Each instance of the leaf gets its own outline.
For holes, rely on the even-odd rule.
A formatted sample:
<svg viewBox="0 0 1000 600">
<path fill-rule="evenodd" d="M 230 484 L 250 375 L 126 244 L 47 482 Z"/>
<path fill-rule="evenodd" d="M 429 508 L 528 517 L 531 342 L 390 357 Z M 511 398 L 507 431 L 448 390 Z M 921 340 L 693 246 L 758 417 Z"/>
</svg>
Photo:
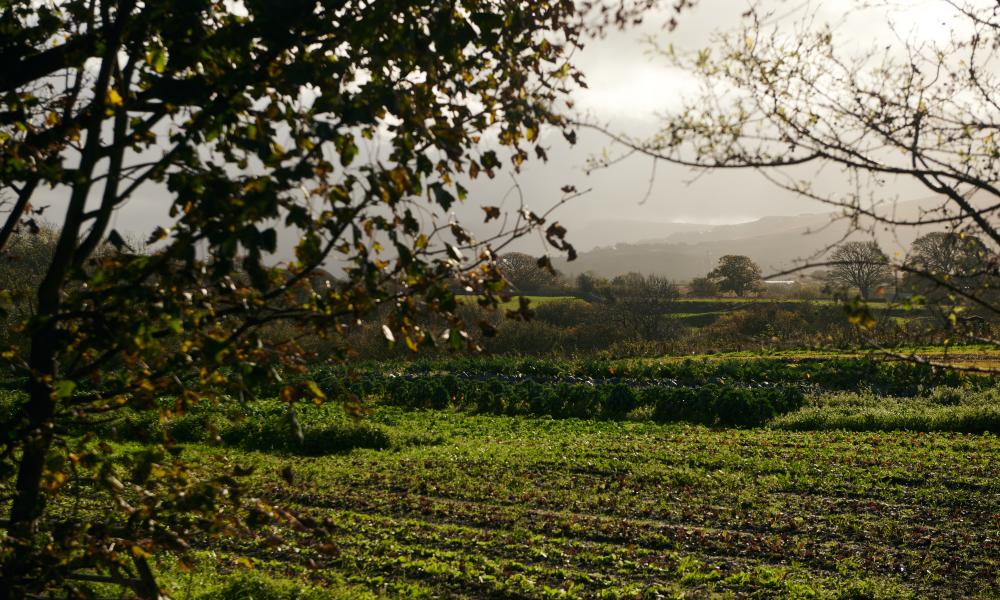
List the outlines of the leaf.
<svg viewBox="0 0 1000 600">
<path fill-rule="evenodd" d="M 167 54 L 165 48 L 161 47 L 158 47 L 147 54 L 147 61 L 153 68 L 156 73 L 163 73 L 165 69 L 167 61 Z"/>
<path fill-rule="evenodd" d="M 465 230 L 456 223 L 452 223 L 450 227 L 452 233 L 456 239 L 459 244 L 467 244 L 472 241 L 472 239 Z"/>
<path fill-rule="evenodd" d="M 118 107 L 123 105 L 123 99 L 119 92 L 113 88 L 107 90 L 105 101 L 108 106 Z"/>
<path fill-rule="evenodd" d="M 307 381 L 304 385 L 306 391 L 312 396 L 314 403 L 319 404 L 327 399 L 326 395 L 314 381 Z"/>
<path fill-rule="evenodd" d="M 287 386 L 283 386 L 279 392 L 279 396 L 282 401 L 290 404 L 294 402 L 298 399 L 298 392 L 295 387 L 290 385 L 285 385 Z"/>
<path fill-rule="evenodd" d="M 395 343 L 396 339 L 392 331 L 388 325 L 383 324 L 382 329 L 383 336 L 391 343 Z"/>
<path fill-rule="evenodd" d="M 404 340 L 407 347 L 413 352 L 417 352 L 419 349 L 417 341 L 410 336 L 405 334 Z"/>
<path fill-rule="evenodd" d="M 433 200 L 446 211 L 449 210 L 455 201 L 455 197 L 447 190 L 445 189 L 443 184 L 439 183 L 436 183 L 429 186 L 433 194 Z"/>
<path fill-rule="evenodd" d="M 308 265 L 314 264 L 320 260 L 322 251 L 320 246 L 321 242 L 319 236 L 314 232 L 311 231 L 304 235 L 295 249 L 296 258 L 303 264 Z"/>
<path fill-rule="evenodd" d="M 479 322 L 479 326 L 482 332 L 484 337 L 491 338 L 497 336 L 497 329 L 492 324 L 484 320 Z"/>
<path fill-rule="evenodd" d="M 494 219 L 499 219 L 501 213 L 499 208 L 495 206 L 482 206 L 481 208 L 483 209 L 486 215 L 485 218 L 484 223 L 487 223 Z"/>
<path fill-rule="evenodd" d="M 359 150 L 352 137 L 348 136 L 342 136 L 335 141 L 335 146 L 340 156 L 341 165 L 346 167 L 351 164 L 357 155 Z"/>
<path fill-rule="evenodd" d="M 446 248 L 449 256 L 453 259 L 457 261 L 464 261 L 464 256 L 459 248 L 451 244 L 446 244 Z"/>
<path fill-rule="evenodd" d="M 117 230 L 112 230 L 108 236 L 107 241 L 120 252 L 124 250 L 133 251 L 129 245 Z"/>
<path fill-rule="evenodd" d="M 567 230 L 557 222 L 553 222 L 546 230 L 546 237 L 551 238 L 557 238 L 561 240 L 566 236 Z"/>
<path fill-rule="evenodd" d="M 53 392 L 55 397 L 60 399 L 64 398 L 68 398 L 72 396 L 77 386 L 76 382 L 69 380 L 61 379 L 63 380 L 57 380 L 53 385 Z"/>
<path fill-rule="evenodd" d="M 150 235 L 146 242 L 147 245 L 151 245 L 167 237 L 168 231 L 161 226 L 157 226 Z"/>
</svg>

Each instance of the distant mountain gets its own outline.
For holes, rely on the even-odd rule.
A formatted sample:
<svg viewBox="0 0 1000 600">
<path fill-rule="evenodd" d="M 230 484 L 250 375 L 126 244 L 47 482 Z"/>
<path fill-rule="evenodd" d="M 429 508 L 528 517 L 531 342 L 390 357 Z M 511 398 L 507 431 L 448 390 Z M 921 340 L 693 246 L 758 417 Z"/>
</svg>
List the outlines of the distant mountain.
<svg viewBox="0 0 1000 600">
<path fill-rule="evenodd" d="M 555 267 L 570 276 L 589 271 L 608 277 L 632 271 L 661 275 L 678 281 L 705 275 L 725 254 L 741 254 L 749 256 L 760 265 L 765 275 L 797 267 L 808 261 L 820 260 L 829 249 L 847 239 L 871 239 L 871 233 L 855 233 L 845 239 L 850 224 L 837 213 L 765 217 L 751 222 L 732 225 L 705 226 L 675 231 L 654 241 L 621 243 L 584 252 L 573 262 L 560 261 Z M 895 231 L 880 227 L 873 234 L 887 255 L 903 255 L 914 239 L 932 228 L 899 227 Z M 897 219 L 914 219 L 940 199 L 927 199 L 888 206 L 882 209 L 887 214 L 890 209 Z"/>
<path fill-rule="evenodd" d="M 694 234 L 711 230 L 714 226 L 707 224 L 660 222 L 655 222 L 635 220 L 614 219 L 598 222 L 593 222 L 581 227 L 574 227 L 570 229 L 570 238 L 577 250 L 587 250 L 619 243 L 635 243 L 650 240 L 662 240 L 670 236 L 678 234 Z"/>
</svg>

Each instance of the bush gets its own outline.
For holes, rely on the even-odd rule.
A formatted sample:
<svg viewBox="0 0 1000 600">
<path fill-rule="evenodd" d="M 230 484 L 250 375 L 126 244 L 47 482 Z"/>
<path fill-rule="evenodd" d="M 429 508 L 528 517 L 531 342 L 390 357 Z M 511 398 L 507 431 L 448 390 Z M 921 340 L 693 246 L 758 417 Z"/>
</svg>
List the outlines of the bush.
<svg viewBox="0 0 1000 600">
<path fill-rule="evenodd" d="M 708 425 L 735 426 L 756 426 L 765 423 L 776 415 L 798 409 L 804 401 L 804 393 L 794 388 L 768 388 L 754 389 L 710 385 L 699 388 L 652 388 L 645 395 L 650 400 L 655 401 L 653 415 L 654 420 L 661 422 L 683 421 Z"/>
<path fill-rule="evenodd" d="M 633 389 L 627 385 L 619 383 L 611 386 L 604 400 L 604 416 L 608 418 L 617 419 L 622 419 L 638 405 L 638 399 Z"/>
<path fill-rule="evenodd" d="M 203 442 L 213 440 L 223 428 L 224 422 L 220 414 L 203 410 L 189 412 L 169 420 L 165 425 L 166 430 L 171 439 L 180 442 Z"/>
<path fill-rule="evenodd" d="M 287 414 L 271 414 L 265 417 L 249 418 L 223 432 L 221 438 L 227 444 L 250 450 L 269 452 L 281 452 L 309 456 L 317 456 L 347 452 L 356 449 L 384 449 L 391 446 L 391 438 L 387 432 L 379 426 L 368 423 L 355 423 L 344 421 L 320 424 L 310 424 L 302 428 L 302 439 L 298 440 L 294 425 Z"/>
<path fill-rule="evenodd" d="M 595 387 L 584 385 L 573 385 L 567 390 L 564 413 L 566 417 L 584 419 L 593 418 L 596 412 L 599 401 Z"/>
</svg>

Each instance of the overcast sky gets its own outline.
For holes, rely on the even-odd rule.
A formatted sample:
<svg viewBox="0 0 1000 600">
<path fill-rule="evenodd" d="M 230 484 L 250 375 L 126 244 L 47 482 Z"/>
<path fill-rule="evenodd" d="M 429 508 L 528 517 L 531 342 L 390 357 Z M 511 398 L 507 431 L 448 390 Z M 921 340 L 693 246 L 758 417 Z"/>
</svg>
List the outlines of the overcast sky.
<svg viewBox="0 0 1000 600">
<path fill-rule="evenodd" d="M 614 148 L 601 134 L 582 132 L 575 148 L 564 143 L 556 131 L 548 135 L 553 148 L 548 164 L 530 164 L 517 179 L 533 207 L 546 208 L 565 182 L 593 191 L 560 210 L 557 218 L 572 231 L 589 233 L 580 242 L 582 250 L 593 244 L 589 234 L 609 220 L 631 220 L 647 222 L 737 223 L 768 216 L 829 212 L 830 208 L 775 187 L 753 172 L 699 172 L 658 162 L 654 177 L 652 159 L 636 156 L 605 170 L 585 175 L 586 158 Z M 663 27 L 669 12 L 650 13 L 640 27 L 612 34 L 587 46 L 577 61 L 586 74 L 589 88 L 576 95 L 577 107 L 614 129 L 639 137 L 656 131 L 659 115 L 679 109 L 684 98 L 699 91 L 694 77 L 669 65 L 667 60 L 650 52 L 649 36 L 680 50 L 697 50 L 710 44 L 712 33 L 736 28 L 750 3 L 742 0 L 701 0 L 697 7 L 681 16 L 678 27 L 670 33 Z M 896 32 L 925 39 L 941 39 L 949 33 L 951 9 L 941 0 L 906 0 L 898 10 L 849 10 L 857 4 L 855 0 L 776 0 L 769 3 L 785 23 L 805 15 L 836 24 L 837 45 L 865 50 L 892 37 L 890 19 Z M 487 184 L 480 183 L 474 189 L 486 195 L 501 196 L 512 185 L 509 174 Z M 891 192 L 904 199 L 926 195 L 926 190 L 903 180 Z M 806 174 L 835 187 L 842 176 L 836 169 Z"/>
<path fill-rule="evenodd" d="M 582 131 L 575 147 L 569 147 L 558 132 L 542 133 L 551 160 L 545 164 L 531 162 L 516 179 L 530 207 L 537 211 L 549 207 L 559 196 L 559 188 L 567 184 L 592 191 L 561 209 L 556 218 L 571 230 L 582 233 L 575 241 L 581 250 L 616 241 L 599 236 L 602 226 L 610 221 L 675 222 L 720 224 L 748 221 L 767 216 L 828 212 L 824 206 L 780 190 L 752 172 L 698 173 L 660 163 L 653 177 L 651 159 L 638 157 L 588 175 L 583 171 L 588 158 L 605 150 L 616 151 L 601 134 Z M 677 29 L 670 33 L 663 27 L 669 11 L 650 12 L 641 26 L 591 42 L 577 58 L 590 86 L 575 97 L 578 109 L 615 130 L 639 136 L 655 132 L 660 114 L 678 109 L 684 97 L 698 91 L 691 76 L 668 65 L 666 59 L 650 54 L 649 36 L 682 50 L 696 50 L 709 44 L 713 32 L 735 28 L 749 5 L 745 0 L 701 0 L 697 8 L 681 15 Z M 769 0 L 786 19 L 814 14 L 822 21 L 843 21 L 836 31 L 840 43 L 866 49 L 890 35 L 885 11 L 850 12 L 856 0 Z M 897 30 L 927 39 L 947 35 L 947 5 L 942 0 L 906 0 L 892 15 Z M 163 191 L 147 187 L 116 214 L 114 226 L 123 231 L 144 235 L 165 220 L 170 197 Z M 514 182 L 508 169 L 491 182 L 482 177 L 472 185 L 468 207 L 459 210 L 459 216 L 481 221 L 480 204 L 499 204 Z M 921 195 L 921 189 L 902 182 L 894 192 L 903 198 Z M 840 173 L 831 170 L 809 175 L 836 185 Z M 542 244 L 536 240 L 521 249 L 542 251 Z M 53 204 L 58 204 L 66 194 L 49 194 Z M 290 248 L 292 239 L 281 245 Z"/>
</svg>

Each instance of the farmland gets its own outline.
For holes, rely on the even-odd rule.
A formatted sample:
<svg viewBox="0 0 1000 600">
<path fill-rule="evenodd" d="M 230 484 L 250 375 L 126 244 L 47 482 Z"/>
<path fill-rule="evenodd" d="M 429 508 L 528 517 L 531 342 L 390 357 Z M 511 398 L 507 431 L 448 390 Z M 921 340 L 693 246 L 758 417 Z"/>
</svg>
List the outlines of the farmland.
<svg viewBox="0 0 1000 600">
<path fill-rule="evenodd" d="M 997 437 L 903 432 L 860 433 L 711 429 L 699 426 L 466 415 L 452 412 L 379 409 L 369 419 L 393 439 L 389 448 L 310 458 L 252 452 L 228 455 L 228 461 L 255 466 L 254 491 L 266 498 L 288 501 L 305 515 L 328 522 L 329 540 L 307 540 L 305 552 L 264 546 L 265 536 L 229 541 L 203 557 L 199 588 L 218 576 L 244 571 L 246 559 L 268 577 L 397 596 L 638 597 L 753 593 L 765 597 L 902 597 L 993 596 L 999 591 Z M 213 469 L 215 450 L 191 445 L 188 458 Z M 277 474 L 290 459 L 296 482 L 289 486 Z"/>
<path fill-rule="evenodd" d="M 995 597 L 1000 591 L 1000 397 L 990 378 L 905 364 L 795 360 L 579 361 L 497 358 L 437 360 L 312 373 L 331 397 L 356 395 L 367 415 L 351 420 L 336 402 L 298 406 L 301 442 L 290 431 L 285 401 L 253 400 L 237 411 L 207 402 L 158 422 L 149 412 L 135 412 L 96 431 L 123 459 L 166 431 L 178 444 L 174 449 L 194 472 L 213 477 L 240 472 L 246 494 L 293 511 L 301 521 L 320 525 L 306 533 L 274 524 L 218 539 L 196 540 L 182 567 L 175 555 L 161 555 L 155 564 L 175 598 L 517 597 L 526 598 L 788 597 L 817 598 Z"/>
</svg>

